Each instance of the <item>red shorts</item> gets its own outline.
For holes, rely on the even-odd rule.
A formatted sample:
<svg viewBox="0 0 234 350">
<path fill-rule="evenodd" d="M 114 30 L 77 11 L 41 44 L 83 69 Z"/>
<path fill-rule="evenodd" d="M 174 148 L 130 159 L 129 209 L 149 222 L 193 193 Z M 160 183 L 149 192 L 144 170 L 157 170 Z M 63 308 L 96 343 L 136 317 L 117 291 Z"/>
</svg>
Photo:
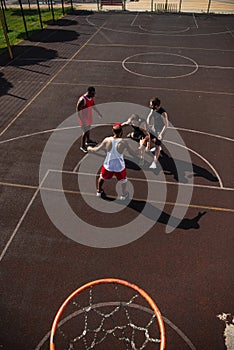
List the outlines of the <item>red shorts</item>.
<svg viewBox="0 0 234 350">
<path fill-rule="evenodd" d="M 92 116 L 85 116 L 87 117 L 83 118 L 83 121 L 78 115 L 78 122 L 81 127 L 91 126 L 93 124 L 93 120 Z"/>
<path fill-rule="evenodd" d="M 100 174 L 100 177 L 105 180 L 109 180 L 110 179 L 115 175 L 118 181 L 121 181 L 126 182 L 127 180 L 126 168 L 119 172 L 109 171 L 102 166 Z"/>
</svg>

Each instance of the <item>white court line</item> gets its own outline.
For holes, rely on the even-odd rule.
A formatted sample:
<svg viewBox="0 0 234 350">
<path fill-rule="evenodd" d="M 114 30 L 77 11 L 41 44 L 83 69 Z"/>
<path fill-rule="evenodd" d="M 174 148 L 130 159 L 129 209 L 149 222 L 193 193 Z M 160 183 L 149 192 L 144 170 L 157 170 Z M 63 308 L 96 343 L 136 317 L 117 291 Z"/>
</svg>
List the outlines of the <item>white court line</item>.
<svg viewBox="0 0 234 350">
<path fill-rule="evenodd" d="M 50 171 L 51 170 L 47 170 L 47 171 L 41 182 L 37 188 L 29 203 L 28 204 L 16 226 L 13 232 L 5 246 L 0 256 L 0 262 L 1 262 L 5 255 L 9 247 L 17 233 L 19 228 L 20 227 L 32 204 L 39 192 L 42 186 L 42 185 Z"/>
<path fill-rule="evenodd" d="M 27 134 L 19 136 L 5 140 L 0 141 L 0 145 L 6 143 L 13 141 L 17 141 L 18 140 L 35 136 L 48 133 L 56 132 L 73 129 L 80 128 L 80 126 L 73 126 L 75 127 L 70 127 L 60 128 L 50 129 L 42 131 L 29 134 Z M 98 126 L 102 125 L 101 123 L 100 125 L 96 125 Z"/>
<path fill-rule="evenodd" d="M 112 42 L 106 34 L 103 34 L 105 33 L 101 31 L 99 32 L 107 42 L 111 44 Z"/>
<path fill-rule="evenodd" d="M 220 187 L 222 188 L 224 187 L 222 182 L 221 178 L 216 170 L 211 164 L 208 160 L 195 151 L 183 145 L 175 143 L 175 142 L 165 140 L 162 142 L 167 143 L 173 144 L 180 147 L 181 147 L 190 151 L 196 155 L 200 158 L 212 169 L 219 181 Z"/>
<path fill-rule="evenodd" d="M 73 173 L 75 173 L 78 169 L 82 161 L 86 158 L 87 158 L 88 154 L 89 153 L 85 154 L 85 156 L 81 158 L 81 159 L 74 168 L 72 172 Z"/>
<path fill-rule="evenodd" d="M 180 30 L 164 31 L 166 30 L 162 31 L 157 31 L 149 30 L 140 25 L 139 24 L 138 28 L 150 34 L 152 33 L 153 34 L 159 34 L 161 33 L 165 35 L 165 33 L 170 34 L 177 34 L 186 32 L 190 30 L 191 28 L 192 27 L 188 27 L 184 29 Z"/>
<path fill-rule="evenodd" d="M 105 30 L 120 33 L 130 34 L 137 35 L 143 35 L 162 36 L 167 36 L 186 37 L 192 37 L 207 36 L 220 35 L 227 34 L 231 31 L 216 32 L 208 33 L 200 33 L 192 34 L 190 33 L 186 35 L 176 34 L 167 34 L 166 32 L 162 33 L 155 33 L 143 32 L 145 33 L 134 31 L 124 30 L 109 28 L 111 27 L 106 27 L 105 28 L 104 23 L 102 29 Z M 86 21 L 91 25 L 95 27 L 97 27 L 97 25 L 93 24 L 89 19 L 90 16 L 88 16 L 87 18 L 86 16 Z"/>
<path fill-rule="evenodd" d="M 138 48 L 150 48 L 163 49 L 161 48 L 168 49 L 177 49 L 192 50 L 211 51 L 217 51 L 219 54 L 221 50 L 217 48 L 213 48 L 197 47 L 179 46 L 173 46 L 173 47 L 165 45 L 145 45 L 143 44 L 139 45 L 121 44 L 122 43 L 108 45 L 106 44 L 102 44 L 92 43 L 87 46 L 106 47 L 110 46 L 117 47 Z M 222 52 L 234 52 L 234 50 L 232 49 L 222 49 Z"/>
<path fill-rule="evenodd" d="M 202 156 L 198 153 L 190 148 L 186 147 L 187 146 L 180 145 L 171 141 L 164 140 L 165 144 L 167 142 L 184 148 L 187 149 L 196 155 L 200 158 L 212 169 L 219 181 L 220 187 L 224 188 L 221 178 L 218 173 L 208 160 Z M 37 134 L 42 134 L 50 132 L 58 131 L 62 131 L 81 127 L 79 126 L 73 126 L 75 127 L 70 127 L 58 129 L 53 129 L 35 133 L 21 136 L 14 138 L 6 140 L 0 141 L 0 144 L 18 140 L 24 138 L 39 135 Z M 211 134 L 210 134 L 203 132 L 193 130 L 182 128 L 175 128 L 169 127 L 170 129 L 174 129 L 181 130 L 189 132 L 207 135 L 212 137 L 216 137 L 221 139 L 225 139 L 229 141 L 234 141 L 234 139 L 226 138 L 219 135 Z M 75 173 L 84 157 L 83 157 L 74 168 L 73 171 Z M 100 126 L 103 124 L 97 124 L 94 126 Z M 214 187 L 216 186 L 212 186 L 210 187 Z"/>
<path fill-rule="evenodd" d="M 138 178 L 132 177 L 128 177 L 129 180 L 142 182 L 157 183 L 172 185 L 178 186 L 193 187 L 208 189 L 214 189 L 228 191 L 234 191 L 234 188 L 213 186 L 209 185 L 194 184 L 190 184 L 177 182 L 168 181 L 148 179 Z M 93 173 L 80 172 L 76 170 L 76 171 L 67 170 L 63 170 L 53 169 L 55 170 L 50 169 L 51 172 L 55 172 L 73 175 L 91 176 L 95 177 L 98 175 Z"/>
<path fill-rule="evenodd" d="M 147 65 L 165 66 L 186 67 L 190 68 L 194 68 L 194 65 L 188 64 L 170 63 L 150 62 L 129 61 L 128 60 L 127 64 L 144 65 L 149 66 Z M 88 63 L 86 64 L 94 63 L 115 64 L 122 64 L 123 61 L 115 60 L 105 60 L 89 59 L 85 60 L 79 59 L 73 59 L 72 62 L 83 63 Z M 234 66 L 229 66 L 209 65 L 201 65 L 197 64 L 198 68 L 213 69 L 233 70 Z M 56 61 L 67 61 L 70 59 L 53 59 Z M 144 54 L 146 55 L 150 53 L 152 54 L 152 52 L 145 52 Z M 161 52 L 162 55 L 168 53 L 165 53 Z M 38 83 L 38 80 L 34 82 Z M 22 81 L 20 82 L 26 82 L 24 81 L 20 80 Z M 180 56 L 183 57 L 185 56 Z"/>
<path fill-rule="evenodd" d="M 163 316 L 162 317 L 165 323 L 173 329 L 184 341 L 189 347 L 192 350 L 196 350 L 196 348 L 188 337 L 174 324 L 167 318 Z M 84 311 L 83 309 L 78 310 L 70 314 L 64 318 L 59 322 L 58 327 L 60 327 L 69 321 L 73 318 L 76 317 L 81 314 L 85 312 Z M 108 301 L 110 302 L 105 302 L 94 304 L 91 307 L 94 309 L 110 306 L 115 307 L 120 305 L 120 301 Z M 142 310 L 152 315 L 153 313 L 152 309 L 146 307 L 138 304 L 132 303 L 127 306 L 130 308 L 134 308 L 140 310 Z M 39 343 L 34 350 L 41 350 L 42 347 L 50 337 L 50 330 L 43 338 Z"/>
<path fill-rule="evenodd" d="M 19 136 L 5 140 L 0 141 L 0 145 L 6 143 L 19 140 L 22 139 L 35 136 L 42 134 L 51 133 L 56 131 L 57 132 L 73 129 L 80 128 L 80 127 L 78 124 L 77 126 L 61 128 L 50 129 L 42 131 L 29 134 L 27 134 Z M 173 129 L 183 131 L 205 135 L 213 137 L 218 138 L 229 141 L 234 142 L 234 139 L 228 137 L 222 136 L 215 134 L 199 131 L 193 129 L 189 129 L 177 127 L 170 127 L 169 125 L 168 129 Z M 103 126 L 105 125 L 101 124 L 96 124 L 93 126 Z M 105 126 L 108 125 L 106 123 Z M 112 125 L 113 124 L 109 124 L 110 125 Z"/>
<path fill-rule="evenodd" d="M 197 29 L 199 28 L 198 25 L 197 21 L 195 17 L 195 14 L 193 12 L 193 19 Z"/>
<path fill-rule="evenodd" d="M 218 138 L 229 141 L 234 142 L 234 139 L 228 137 L 222 136 L 219 135 L 206 132 L 199 131 L 191 129 L 182 128 L 178 127 L 174 128 L 172 127 L 168 127 L 168 129 L 174 129 L 178 130 L 183 131 L 194 133 L 200 134 L 204 135 Z"/>
<path fill-rule="evenodd" d="M 198 65 L 196 61 L 189 57 L 177 54 L 172 53 L 158 52 L 146 52 L 144 53 L 140 53 L 129 56 L 125 58 L 122 62 L 122 67 L 128 72 L 134 75 L 144 77 L 156 79 L 173 79 L 190 76 L 191 75 L 196 73 L 198 69 Z M 178 57 L 193 63 L 192 68 L 193 68 L 191 72 L 183 74 L 172 76 L 168 75 L 164 76 L 157 76 L 140 73 L 137 72 L 133 70 L 131 70 L 127 67 L 128 63 L 128 62 L 132 62 L 132 59 L 138 56 L 139 57 L 143 55 L 158 55 L 173 56 L 172 61 L 174 57 L 178 58 Z M 144 56 L 143 59 L 144 61 Z"/>
<path fill-rule="evenodd" d="M 82 173 L 76 173 L 73 171 L 69 171 L 54 169 L 48 169 L 46 173 L 41 182 L 37 188 L 29 203 L 23 213 L 19 221 L 7 243 L 4 248 L 0 256 L 0 262 L 1 262 L 9 248 L 9 247 L 17 233 L 19 228 L 30 209 L 36 197 L 41 189 L 50 190 L 54 190 L 56 191 L 58 189 L 47 188 L 42 186 L 47 177 L 49 173 L 56 173 L 72 174 L 72 175 L 76 174 L 83 175 L 96 176 L 96 174 Z M 216 189 L 225 190 L 229 190 L 233 191 L 234 189 L 232 188 L 218 187 L 214 186 L 196 185 L 190 184 L 191 185 L 195 187 L 209 188 Z M 181 186 L 188 186 L 189 184 L 187 184 L 170 182 L 172 183 L 169 183 L 174 185 Z M 132 178 L 128 178 L 130 179 L 138 181 L 145 181 L 144 179 Z M 154 182 L 162 182 L 164 181 L 152 180 L 148 180 L 147 178 L 147 181 Z M 217 210 L 217 208 L 211 207 L 210 208 L 210 209 L 214 208 L 213 209 Z M 176 205 L 180 205 L 177 202 Z M 223 210 L 225 209 L 221 208 L 219 208 Z"/>
<path fill-rule="evenodd" d="M 168 91 L 184 92 L 191 93 L 206 94 L 221 95 L 234 96 L 234 92 L 218 91 L 211 90 L 213 91 L 197 90 L 180 89 L 176 88 L 169 88 L 161 87 L 157 86 L 156 88 L 157 90 Z M 146 86 L 122 85 L 106 85 L 108 84 L 103 85 L 101 84 L 95 83 L 95 87 L 108 88 L 126 89 L 126 90 L 130 89 L 143 90 L 149 90 L 152 92 L 153 87 Z M 58 82 L 54 82 L 50 84 L 52 85 L 56 85 L 81 86 L 87 86 L 87 84 L 85 83 L 74 83 Z"/>
<path fill-rule="evenodd" d="M 234 36 L 231 29 L 226 26 L 226 27 L 229 31 L 229 32 L 233 39 L 234 37 Z"/>
<path fill-rule="evenodd" d="M 21 115 L 33 102 L 48 86 L 61 72 L 73 59 L 85 46 L 89 43 L 102 28 L 102 27 L 103 26 L 99 27 L 97 31 L 82 45 L 72 56 L 53 76 L 51 78 L 36 94 L 11 121 L 0 133 L 0 138 L 10 127 Z M 105 23 L 106 22 L 104 22 L 103 27 Z"/>
<path fill-rule="evenodd" d="M 134 18 L 130 25 L 133 26 L 135 21 L 136 21 L 137 18 L 139 14 L 139 11 Z"/>
</svg>

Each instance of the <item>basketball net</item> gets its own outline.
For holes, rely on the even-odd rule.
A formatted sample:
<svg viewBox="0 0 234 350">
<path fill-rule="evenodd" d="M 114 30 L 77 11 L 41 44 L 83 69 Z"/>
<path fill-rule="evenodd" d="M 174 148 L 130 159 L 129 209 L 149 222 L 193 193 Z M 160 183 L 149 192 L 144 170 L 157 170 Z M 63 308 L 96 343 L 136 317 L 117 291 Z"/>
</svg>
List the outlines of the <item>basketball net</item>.
<svg viewBox="0 0 234 350">
<path fill-rule="evenodd" d="M 165 329 L 161 314 L 157 306 L 148 294 L 143 290 L 135 285 L 123 280 L 111 278 L 92 281 L 75 290 L 64 302 L 59 309 L 53 322 L 50 338 L 50 350 L 69 350 L 82 349 L 89 350 L 93 349 L 98 350 L 109 349 L 113 350 L 130 349 L 135 350 L 152 349 L 165 350 Z M 144 312 L 145 307 L 152 309 L 152 314 Z"/>
</svg>

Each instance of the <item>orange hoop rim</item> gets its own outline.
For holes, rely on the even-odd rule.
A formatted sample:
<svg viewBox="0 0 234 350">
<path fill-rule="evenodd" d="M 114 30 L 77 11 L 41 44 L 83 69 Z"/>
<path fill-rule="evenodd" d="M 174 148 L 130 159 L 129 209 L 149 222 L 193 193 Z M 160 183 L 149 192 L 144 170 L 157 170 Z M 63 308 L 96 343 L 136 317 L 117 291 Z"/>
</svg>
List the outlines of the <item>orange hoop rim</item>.
<svg viewBox="0 0 234 350">
<path fill-rule="evenodd" d="M 54 338 L 58 325 L 61 316 L 68 303 L 76 296 L 85 290 L 91 287 L 101 284 L 109 284 L 116 283 L 125 286 L 134 290 L 140 294 L 148 303 L 156 315 L 159 326 L 161 340 L 160 338 L 160 350 L 164 350 L 166 345 L 165 330 L 164 322 L 163 321 L 162 316 L 157 306 L 151 297 L 141 288 L 136 285 L 129 282 L 125 280 L 114 278 L 104 278 L 89 282 L 80 287 L 70 294 L 63 303 L 59 309 L 54 319 L 51 330 L 50 337 L 50 350 L 55 350 Z"/>
</svg>

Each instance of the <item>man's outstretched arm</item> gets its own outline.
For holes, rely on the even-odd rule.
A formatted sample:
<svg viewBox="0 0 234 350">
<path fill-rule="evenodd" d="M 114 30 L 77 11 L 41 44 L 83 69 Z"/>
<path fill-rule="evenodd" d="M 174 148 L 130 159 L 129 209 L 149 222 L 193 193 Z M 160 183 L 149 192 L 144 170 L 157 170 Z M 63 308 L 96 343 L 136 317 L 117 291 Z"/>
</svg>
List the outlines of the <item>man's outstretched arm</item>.
<svg viewBox="0 0 234 350">
<path fill-rule="evenodd" d="M 105 138 L 100 144 L 94 147 L 90 146 L 87 147 L 87 150 L 91 152 L 96 152 L 98 151 L 105 146 L 106 146 L 107 139 Z"/>
</svg>

